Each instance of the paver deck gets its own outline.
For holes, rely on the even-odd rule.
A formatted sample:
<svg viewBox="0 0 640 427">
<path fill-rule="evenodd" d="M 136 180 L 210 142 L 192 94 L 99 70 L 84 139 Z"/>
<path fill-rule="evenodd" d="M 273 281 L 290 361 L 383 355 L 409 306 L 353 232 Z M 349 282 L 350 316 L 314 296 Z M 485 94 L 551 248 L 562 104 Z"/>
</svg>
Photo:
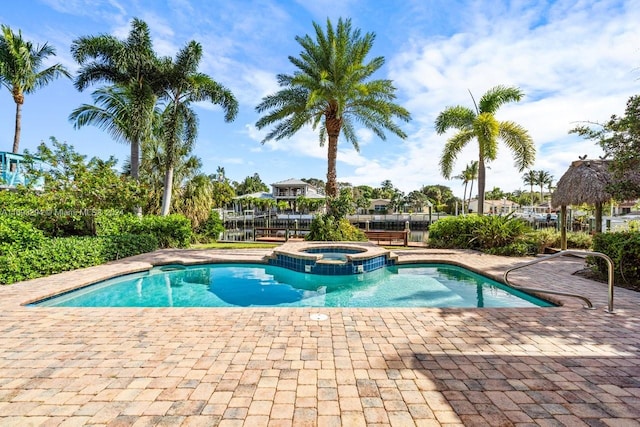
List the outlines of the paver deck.
<svg viewBox="0 0 640 427">
<path fill-rule="evenodd" d="M 473 426 L 640 426 L 640 294 L 616 287 L 615 314 L 606 314 L 606 285 L 570 275 L 582 267 L 582 259 L 566 257 L 518 270 L 511 277 L 516 284 L 578 291 L 592 298 L 597 310 L 584 310 L 576 299 L 559 298 L 564 305 L 556 308 L 499 309 L 233 308 L 24 308 L 23 303 L 110 276 L 148 268 L 149 263 L 204 262 L 215 260 L 252 261 L 263 257 L 269 250 L 209 251 L 170 250 L 0 288 L 0 426 L 150 425 L 203 426 Z M 419 249 L 397 252 L 401 262 L 447 260 L 499 277 L 506 268 L 524 261 L 469 252 Z M 326 313 L 328 320 L 311 320 L 313 313 Z"/>
</svg>

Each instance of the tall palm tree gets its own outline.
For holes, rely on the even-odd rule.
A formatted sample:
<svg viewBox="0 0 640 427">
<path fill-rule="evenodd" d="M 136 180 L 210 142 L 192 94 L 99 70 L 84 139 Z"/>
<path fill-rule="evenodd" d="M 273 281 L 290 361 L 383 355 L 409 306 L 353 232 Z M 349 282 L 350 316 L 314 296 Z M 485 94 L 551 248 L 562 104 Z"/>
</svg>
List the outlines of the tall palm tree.
<svg viewBox="0 0 640 427">
<path fill-rule="evenodd" d="M 172 201 L 172 211 L 183 214 L 192 221 L 192 225 L 196 227 L 208 214 L 213 204 L 213 182 L 205 175 L 200 172 L 202 165 L 201 160 L 189 151 L 181 151 L 174 171 L 173 193 L 177 195 Z M 162 138 L 162 129 L 159 122 L 155 122 L 153 135 L 142 142 L 140 170 L 140 181 L 146 191 L 144 213 L 160 215 L 164 190 L 164 169 L 166 162 L 166 155 Z M 184 150 L 191 147 L 180 147 Z"/>
<path fill-rule="evenodd" d="M 529 170 L 523 177 L 523 181 L 525 185 L 530 185 L 531 205 L 532 208 L 534 204 L 534 199 L 533 186 L 537 184 L 537 171 L 533 170 Z"/>
<path fill-rule="evenodd" d="M 281 89 L 274 94 L 266 96 L 256 108 L 258 113 L 267 113 L 255 123 L 259 129 L 276 124 L 262 142 L 288 138 L 309 124 L 315 130 L 320 124 L 319 137 L 321 147 L 328 140 L 328 159 L 326 193 L 329 200 L 338 196 L 336 165 L 338 142 L 340 134 L 359 151 L 359 147 L 355 126 L 355 121 L 370 129 L 381 139 L 386 139 L 385 128 L 403 139 L 407 136 L 394 121 L 395 117 L 406 122 L 410 120 L 410 112 L 395 103 L 395 89 L 390 80 L 370 80 L 371 76 L 384 64 L 384 57 L 376 57 L 365 63 L 366 57 L 372 47 L 375 37 L 374 33 L 361 34 L 360 30 L 352 28 L 350 19 L 339 19 L 336 29 L 328 18 L 326 32 L 314 21 L 315 41 L 309 34 L 295 39 L 303 47 L 299 57 L 289 56 L 289 61 L 298 69 L 291 75 L 282 74 L 277 76 Z"/>
<path fill-rule="evenodd" d="M 469 182 L 465 177 L 463 173 L 454 177 L 454 178 L 459 179 L 461 179 L 464 185 L 464 189 L 462 203 L 462 212 L 464 216 L 465 211 L 466 197 L 468 184 Z"/>
<path fill-rule="evenodd" d="M 172 193 L 174 169 L 180 155 L 181 150 L 189 151 L 195 142 L 197 134 L 197 116 L 191 105 L 196 102 L 208 101 L 214 104 L 220 105 L 225 112 L 225 121 L 229 122 L 235 119 L 238 109 L 238 104 L 234 96 L 228 89 L 216 82 L 207 75 L 197 71 L 202 57 L 202 48 L 199 43 L 192 41 L 177 53 L 175 61 L 168 59 L 163 64 L 164 87 L 160 98 L 167 104 L 163 114 L 162 124 L 163 132 L 162 138 L 166 157 L 164 168 L 165 175 L 162 208 L 162 215 L 167 215 L 170 210 Z"/>
<path fill-rule="evenodd" d="M 131 102 L 130 113 L 130 130 L 125 134 L 131 147 L 131 176 L 138 180 L 139 172 L 140 144 L 151 127 L 150 120 L 157 100 L 156 93 L 161 89 L 162 77 L 159 71 L 159 60 L 154 52 L 148 26 L 144 21 L 134 18 L 131 24 L 131 29 L 127 39 L 123 41 L 109 35 L 81 37 L 72 42 L 71 52 L 77 62 L 81 65 L 74 83 L 77 89 L 81 91 L 94 83 L 103 82 L 120 85 L 130 91 Z"/>
<path fill-rule="evenodd" d="M 460 105 L 447 108 L 438 115 L 435 121 L 435 127 L 438 134 L 444 134 L 450 127 L 459 131 L 446 142 L 440 161 L 440 165 L 443 177 L 450 178 L 455 160 L 460 151 L 472 140 L 477 140 L 479 149 L 478 168 L 478 213 L 483 216 L 484 210 L 485 176 L 485 163 L 496 159 L 498 150 L 498 140 L 502 140 L 512 152 L 520 172 L 532 164 L 535 158 L 535 147 L 531 138 L 528 133 L 522 126 L 510 121 L 499 121 L 495 118 L 495 114 L 502 105 L 508 102 L 519 101 L 523 95 L 520 89 L 514 87 L 496 86 L 485 93 L 477 105 L 472 95 L 475 110 Z"/>
<path fill-rule="evenodd" d="M 478 179 L 478 161 L 472 161 L 465 170 L 465 173 L 467 173 L 471 183 L 469 192 L 468 197 L 468 201 L 467 206 L 469 206 L 472 198 L 473 189 L 474 181 Z"/>
<path fill-rule="evenodd" d="M 46 43 L 42 46 L 33 44 L 23 39 L 20 29 L 16 35 L 7 25 L 1 25 L 2 33 L 0 37 L 0 81 L 10 92 L 16 105 L 14 140 L 12 149 L 13 153 L 18 153 L 20 143 L 22 108 L 26 95 L 34 92 L 38 89 L 45 86 L 57 78 L 63 76 L 70 78 L 71 76 L 64 66 L 58 64 L 42 69 L 43 63 L 51 56 L 55 56 L 55 49 Z"/>
<path fill-rule="evenodd" d="M 541 170 L 537 171 L 536 172 L 536 182 L 539 186 L 540 188 L 540 197 L 541 203 L 544 202 L 544 198 L 543 193 L 544 187 L 548 182 L 553 180 L 553 178 L 551 174 L 547 171 Z"/>
<path fill-rule="evenodd" d="M 462 208 L 462 212 L 465 213 L 465 202 L 468 208 L 471 199 L 471 195 L 473 187 L 473 183 L 476 178 L 477 180 L 478 168 L 478 161 L 473 161 L 468 164 L 463 172 L 454 178 L 461 179 L 464 185 L 463 204 Z M 471 183 L 471 188 L 469 194 L 469 203 L 466 198 L 467 192 L 467 188 L 469 183 Z"/>
</svg>

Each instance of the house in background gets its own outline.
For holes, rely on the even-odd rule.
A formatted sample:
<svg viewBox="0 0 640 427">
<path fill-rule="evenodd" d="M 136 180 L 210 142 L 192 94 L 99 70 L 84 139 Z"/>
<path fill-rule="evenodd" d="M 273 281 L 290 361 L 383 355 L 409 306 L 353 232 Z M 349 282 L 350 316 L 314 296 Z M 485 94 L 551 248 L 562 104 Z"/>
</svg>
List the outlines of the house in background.
<svg viewBox="0 0 640 427">
<path fill-rule="evenodd" d="M 290 179 L 272 184 L 272 197 L 276 200 L 276 204 L 281 201 L 293 202 L 301 196 L 310 199 L 325 199 L 325 196 L 319 193 L 317 189 L 308 183 L 301 180 L 295 179 Z"/>
<path fill-rule="evenodd" d="M 0 189 L 14 189 L 19 185 L 30 186 L 36 190 L 43 191 L 44 189 L 44 178 L 42 177 L 34 178 L 29 176 L 25 167 L 27 160 L 23 155 L 17 154 L 10 152 L 0 151 Z M 39 159 L 35 159 L 37 163 Z"/>
<path fill-rule="evenodd" d="M 389 206 L 391 203 L 391 199 L 372 199 L 369 206 L 368 211 L 363 213 L 386 214 L 388 212 Z"/>
<path fill-rule="evenodd" d="M 291 210 L 297 211 L 297 202 L 300 197 L 317 200 L 324 200 L 325 196 L 319 193 L 315 187 L 301 180 L 293 179 L 283 181 L 272 184 L 272 193 L 262 192 L 241 195 L 234 198 L 234 211 L 246 214 L 253 214 L 256 209 L 243 210 L 246 206 L 242 200 L 250 200 L 260 205 L 260 200 L 272 200 L 274 206 L 281 202 L 286 202 Z M 259 205 L 254 207 L 259 209 Z"/>
<path fill-rule="evenodd" d="M 520 206 L 520 205 L 512 201 L 505 199 L 501 200 L 484 200 L 484 214 L 506 214 L 517 210 Z M 472 199 L 469 204 L 468 208 L 470 213 L 478 213 L 478 199 Z"/>
</svg>

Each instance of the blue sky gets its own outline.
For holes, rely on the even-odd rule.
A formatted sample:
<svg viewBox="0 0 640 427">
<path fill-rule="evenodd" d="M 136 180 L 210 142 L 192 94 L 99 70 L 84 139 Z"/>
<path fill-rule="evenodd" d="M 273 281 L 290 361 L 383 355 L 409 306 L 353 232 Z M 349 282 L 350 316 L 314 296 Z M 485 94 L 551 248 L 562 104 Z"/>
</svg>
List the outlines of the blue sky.
<svg viewBox="0 0 640 427">
<path fill-rule="evenodd" d="M 405 193 L 429 184 L 449 185 L 460 198 L 463 190 L 459 180 L 445 180 L 439 173 L 438 161 L 447 137 L 435 134 L 434 119 L 445 106 L 460 104 L 472 107 L 469 91 L 477 98 L 497 84 L 520 86 L 527 96 L 521 102 L 503 107 L 498 114 L 500 120 L 514 120 L 529 130 L 538 149 L 534 168 L 550 171 L 557 181 L 579 154 L 594 157 L 603 154 L 595 144 L 567 132 L 581 121 L 604 121 L 613 113 L 623 113 L 627 98 L 640 90 L 640 0 L 509 1 L 425 0 L 314 0 L 236 0 L 25 0 L 8 2 L 0 10 L 0 22 L 22 32 L 25 38 L 38 43 L 48 42 L 58 50 L 52 62 L 62 62 L 74 75 L 77 69 L 68 49 L 76 37 L 107 33 L 125 39 L 133 16 L 148 23 L 157 53 L 172 56 L 191 39 L 201 42 L 205 54 L 200 69 L 233 91 L 241 106 L 237 119 L 225 124 L 221 109 L 210 105 L 197 106 L 200 128 L 195 152 L 202 160 L 205 174 L 223 165 L 230 179 L 239 181 L 257 171 L 267 184 L 291 178 L 326 178 L 326 148 L 319 147 L 317 133 L 307 128 L 289 140 L 260 144 L 268 129 L 258 131 L 254 125 L 259 116 L 253 110 L 263 96 L 277 91 L 276 74 L 293 72 L 288 56 L 297 56 L 301 50 L 293 38 L 313 32 L 312 23 L 348 17 L 364 32 L 376 33 L 372 56 L 385 56 L 386 63 L 375 77 L 392 79 L 397 89 L 398 102 L 410 111 L 414 120 L 402 127 L 409 137 L 403 141 L 390 134 L 385 142 L 361 128 L 359 154 L 347 143 L 340 141 L 337 167 L 339 181 L 377 186 L 387 178 Z M 25 98 L 21 147 L 32 150 L 51 136 L 69 143 L 88 156 L 127 158 L 129 147 L 112 141 L 108 134 L 90 126 L 75 131 L 67 116 L 82 103 L 91 103 L 92 88 L 81 93 L 75 90 L 70 80 L 61 79 Z M 498 159 L 489 166 L 486 190 L 496 186 L 508 191 L 526 188 L 507 148 L 501 144 Z M 15 105 L 5 88 L 0 96 L 0 150 L 11 150 Z M 478 155 L 473 144 L 460 155 L 454 168 L 454 176 Z"/>
</svg>

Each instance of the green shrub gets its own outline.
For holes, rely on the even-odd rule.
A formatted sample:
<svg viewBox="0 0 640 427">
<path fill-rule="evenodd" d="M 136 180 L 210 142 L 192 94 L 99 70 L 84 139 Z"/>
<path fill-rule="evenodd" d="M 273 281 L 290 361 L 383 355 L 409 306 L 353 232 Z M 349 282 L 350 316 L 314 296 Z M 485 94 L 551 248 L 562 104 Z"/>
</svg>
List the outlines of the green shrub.
<svg viewBox="0 0 640 427">
<path fill-rule="evenodd" d="M 450 217 L 441 218 L 429 226 L 429 246 L 437 248 L 479 249 L 479 242 L 475 240 L 473 232 L 482 221 L 482 217 L 474 214 L 464 216 Z"/>
<path fill-rule="evenodd" d="M 154 251 L 159 247 L 158 241 L 156 237 L 152 235 L 121 234 L 105 237 L 103 239 L 103 244 L 102 253 L 106 262 Z"/>
<path fill-rule="evenodd" d="M 526 237 L 526 241 L 537 248 L 535 253 L 544 253 L 547 248 L 561 248 L 561 233 L 557 230 L 548 228 L 529 232 Z M 567 249 L 590 249 L 592 246 L 592 235 L 584 232 L 567 232 Z"/>
<path fill-rule="evenodd" d="M 627 231 L 623 232 L 599 233 L 593 236 L 593 250 L 608 255 L 612 260 L 614 264 L 615 274 L 615 281 L 629 285 L 636 286 L 640 286 L 640 232 L 636 231 Z M 589 264 L 593 266 L 597 274 L 601 276 L 603 279 L 607 279 L 607 265 L 605 261 L 599 258 L 590 258 L 588 260 Z"/>
<path fill-rule="evenodd" d="M 191 242 L 193 234 L 190 220 L 183 216 L 178 214 L 163 216 L 148 215 L 140 217 L 130 213 L 121 214 L 116 211 L 106 211 L 100 213 L 96 218 L 96 235 L 101 236 L 124 234 L 152 235 L 157 239 L 160 248 L 179 247 L 188 247 Z"/>
<path fill-rule="evenodd" d="M 590 233 L 582 232 L 567 232 L 567 247 L 570 249 L 591 249 L 593 244 L 593 237 Z M 558 247 L 560 247 L 560 243 L 558 243 Z"/>
<path fill-rule="evenodd" d="M 122 211 L 110 209 L 106 210 L 103 210 L 97 213 L 95 217 L 95 236 L 102 236 L 115 235 L 125 233 L 129 233 L 134 224 L 140 221 L 139 217 L 132 213 L 125 213 Z"/>
<path fill-rule="evenodd" d="M 128 231 L 134 234 L 148 234 L 153 236 L 158 240 L 159 248 L 164 248 L 177 247 L 184 248 L 189 246 L 193 233 L 190 220 L 182 215 L 176 214 L 164 216 L 144 216 L 137 222 L 133 222 Z"/>
<path fill-rule="evenodd" d="M 224 232 L 224 224 L 217 211 L 212 210 L 208 219 L 204 222 L 201 225 L 197 230 L 198 236 L 198 240 L 202 242 L 206 242 L 217 241 L 221 233 Z"/>
<path fill-rule="evenodd" d="M 530 245 L 535 247 L 535 253 L 545 253 L 546 248 L 559 248 L 561 240 L 560 232 L 552 228 L 547 228 L 530 232 L 526 235 L 526 239 L 530 244 Z"/>
<path fill-rule="evenodd" d="M 305 238 L 306 240 L 317 241 L 367 241 L 365 233 L 354 226 L 345 218 L 337 220 L 335 217 L 329 214 L 316 215 L 310 224 L 310 232 Z"/>
<path fill-rule="evenodd" d="M 48 238 L 37 248 L 8 253 L 0 256 L 0 284 L 9 284 L 19 281 L 45 276 L 75 269 L 97 265 L 120 258 L 148 252 L 157 249 L 157 241 L 154 236 L 134 235 L 123 235 L 119 236 Z"/>
<path fill-rule="evenodd" d="M 18 250 L 31 249 L 39 247 L 45 239 L 44 234 L 29 223 L 0 215 L 0 255 L 13 250 Z"/>
<path fill-rule="evenodd" d="M 524 242 L 525 235 L 530 229 L 524 221 L 509 215 L 505 216 L 489 216 L 467 215 L 468 216 L 449 217 L 440 219 L 431 225 L 429 231 L 429 243 L 430 247 L 444 248 L 474 249 L 499 254 L 521 255 L 532 251 L 531 245 Z"/>
<path fill-rule="evenodd" d="M 478 241 L 479 247 L 483 250 L 507 247 L 523 239 L 526 232 L 530 231 L 530 227 L 522 220 L 511 215 L 502 216 L 494 215 L 482 216 L 480 220 L 472 231 L 474 239 Z"/>
</svg>

